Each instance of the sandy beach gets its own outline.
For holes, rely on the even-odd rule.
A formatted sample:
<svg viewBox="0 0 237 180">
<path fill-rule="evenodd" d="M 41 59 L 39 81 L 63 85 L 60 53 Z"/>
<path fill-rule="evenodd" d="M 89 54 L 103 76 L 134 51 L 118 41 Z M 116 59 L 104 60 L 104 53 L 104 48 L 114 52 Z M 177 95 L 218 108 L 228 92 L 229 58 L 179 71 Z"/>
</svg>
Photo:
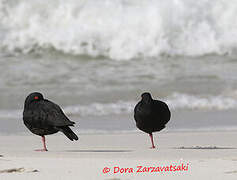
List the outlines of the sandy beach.
<svg viewBox="0 0 237 180">
<path fill-rule="evenodd" d="M 41 141 L 40 137 L 29 135 L 21 135 L 17 136 L 13 135 L 5 136 L 0 137 L 1 146 L 0 151 L 0 179 L 3 180 L 26 180 L 28 179 L 43 180 L 88 179 L 118 180 L 143 179 L 201 179 L 224 179 L 233 180 L 237 178 L 237 140 L 236 142 L 237 132 L 165 132 L 155 134 L 155 141 L 157 148 L 156 150 L 149 149 L 150 143 L 148 135 L 139 132 L 135 133 L 117 134 L 107 135 L 109 134 L 80 134 L 78 142 L 70 142 L 63 136 L 59 134 L 46 137 L 49 152 L 35 152 L 34 149 L 41 148 Z M 181 165 L 181 169 L 176 168 Z M 173 168 L 169 168 L 172 164 Z"/>
<path fill-rule="evenodd" d="M 214 180 L 237 180 L 237 37 L 237 6 L 236 1 L 178 0 L 165 1 L 161 0 L 118 0 L 114 1 L 104 0 L 69 1 L 55 0 L 42 1 L 16 0 L 0 0 L 0 180 L 147 180 L 151 179 Z M 150 149 L 151 143 L 148 135 L 138 130 L 134 118 L 134 108 L 144 92 L 149 92 L 153 98 L 167 103 L 171 112 L 171 118 L 162 131 L 154 133 L 155 149 Z M 41 137 L 32 134 L 23 123 L 23 117 L 34 116 L 36 128 L 42 125 L 45 120 L 46 126 L 65 131 L 66 127 L 61 125 L 62 115 L 54 105 L 44 105 L 38 109 L 35 103 L 43 100 L 40 95 L 26 101 L 29 94 L 39 91 L 44 97 L 60 106 L 65 114 L 75 125 L 72 129 L 78 136 L 80 140 L 72 142 L 60 132 L 46 137 L 48 152 L 37 152 L 33 150 L 42 148 Z M 31 102 L 34 108 L 24 115 L 23 109 L 30 107 Z M 50 122 L 46 119 L 53 117 Z"/>
</svg>

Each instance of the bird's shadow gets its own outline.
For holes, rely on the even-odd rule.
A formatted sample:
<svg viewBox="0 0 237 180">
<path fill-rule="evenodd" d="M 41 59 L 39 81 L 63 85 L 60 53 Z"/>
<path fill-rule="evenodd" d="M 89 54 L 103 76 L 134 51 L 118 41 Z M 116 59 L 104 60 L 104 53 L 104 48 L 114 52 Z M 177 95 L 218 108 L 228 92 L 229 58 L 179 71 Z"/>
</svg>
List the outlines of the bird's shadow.
<svg viewBox="0 0 237 180">
<path fill-rule="evenodd" d="M 82 152 L 87 153 L 92 153 L 90 152 L 99 153 L 121 153 L 132 152 L 132 150 L 102 150 L 99 149 L 95 150 L 66 150 L 63 152 L 80 152 L 84 153 Z"/>
<path fill-rule="evenodd" d="M 210 146 L 194 146 L 188 147 L 183 146 L 179 147 L 175 147 L 172 149 L 179 149 L 183 150 L 181 149 L 188 150 L 222 150 L 233 149 L 237 149 L 237 148 L 233 147 L 224 147 Z"/>
</svg>

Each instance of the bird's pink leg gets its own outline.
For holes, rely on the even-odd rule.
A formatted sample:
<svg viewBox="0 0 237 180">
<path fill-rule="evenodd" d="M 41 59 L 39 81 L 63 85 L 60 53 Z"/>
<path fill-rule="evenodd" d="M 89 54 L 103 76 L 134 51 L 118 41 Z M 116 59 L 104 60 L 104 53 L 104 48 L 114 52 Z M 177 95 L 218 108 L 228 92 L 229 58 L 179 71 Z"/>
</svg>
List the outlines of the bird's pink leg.
<svg viewBox="0 0 237 180">
<path fill-rule="evenodd" d="M 149 135 L 151 139 L 152 146 L 151 149 L 154 149 L 155 148 L 153 140 L 153 136 L 151 132 Z"/>
<path fill-rule="evenodd" d="M 45 137 L 46 136 L 42 136 L 43 147 L 45 148 L 36 150 L 34 151 L 43 151 L 41 152 L 45 151 L 48 151 L 46 146 Z"/>
</svg>

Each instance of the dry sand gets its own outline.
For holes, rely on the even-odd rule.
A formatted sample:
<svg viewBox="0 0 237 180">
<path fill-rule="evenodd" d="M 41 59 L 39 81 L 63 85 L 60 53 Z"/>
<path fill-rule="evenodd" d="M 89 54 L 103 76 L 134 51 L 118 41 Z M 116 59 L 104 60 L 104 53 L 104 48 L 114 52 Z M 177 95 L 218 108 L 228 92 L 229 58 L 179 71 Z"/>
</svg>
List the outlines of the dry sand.
<svg viewBox="0 0 237 180">
<path fill-rule="evenodd" d="M 42 147 L 41 138 L 34 135 L 4 136 L 0 136 L 1 147 L 0 148 L 0 168 L 0 180 L 95 180 L 99 179 L 108 180 L 172 179 L 194 179 L 237 180 L 237 132 L 231 132 L 167 132 L 155 133 L 155 142 L 158 149 L 149 149 L 150 145 L 149 136 L 143 133 L 119 134 L 106 135 L 102 134 L 99 135 L 79 134 L 79 141 L 75 142 L 71 142 L 61 135 L 46 136 L 49 152 L 34 152 L 33 150 Z M 137 172 L 137 166 L 148 167 L 160 167 L 159 172 L 151 172 L 153 168 L 149 168 L 149 172 Z M 129 168 L 131 173 L 114 173 L 114 167 Z M 188 166 L 186 170 L 180 171 L 174 171 L 174 167 L 170 168 L 171 165 L 177 167 L 182 164 Z M 110 168 L 110 172 L 104 174 L 102 170 L 106 167 Z M 161 171 L 162 168 L 167 166 L 171 169 L 165 171 Z"/>
</svg>

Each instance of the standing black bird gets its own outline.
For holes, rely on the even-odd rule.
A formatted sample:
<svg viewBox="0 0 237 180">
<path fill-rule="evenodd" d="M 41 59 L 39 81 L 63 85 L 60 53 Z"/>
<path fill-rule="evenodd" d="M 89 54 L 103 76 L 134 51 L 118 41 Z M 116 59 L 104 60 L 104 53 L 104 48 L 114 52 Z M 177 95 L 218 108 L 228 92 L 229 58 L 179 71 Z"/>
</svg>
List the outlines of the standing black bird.
<svg viewBox="0 0 237 180">
<path fill-rule="evenodd" d="M 75 140 L 79 140 L 76 134 L 68 127 L 70 126 L 74 126 L 75 123 L 69 120 L 58 105 L 44 98 L 42 94 L 38 92 L 35 92 L 28 95 L 25 101 L 23 115 L 23 119 L 24 123 L 29 130 L 33 133 L 42 137 L 42 138 L 44 149 L 37 151 L 47 151 L 45 140 L 45 135 L 48 135 L 56 133 L 59 131 L 63 132 L 71 141 Z"/>
<path fill-rule="evenodd" d="M 153 140 L 153 136 L 152 133 L 158 131 L 159 131 L 165 128 L 165 126 L 170 119 L 171 115 L 170 111 L 166 103 L 163 102 L 158 100 L 153 100 L 151 94 L 147 92 L 146 92 L 141 95 L 142 99 L 141 100 L 135 107 L 134 112 L 134 116 L 136 123 L 137 128 L 149 134 L 150 138 L 151 138 L 152 148 L 155 148 Z"/>
</svg>

